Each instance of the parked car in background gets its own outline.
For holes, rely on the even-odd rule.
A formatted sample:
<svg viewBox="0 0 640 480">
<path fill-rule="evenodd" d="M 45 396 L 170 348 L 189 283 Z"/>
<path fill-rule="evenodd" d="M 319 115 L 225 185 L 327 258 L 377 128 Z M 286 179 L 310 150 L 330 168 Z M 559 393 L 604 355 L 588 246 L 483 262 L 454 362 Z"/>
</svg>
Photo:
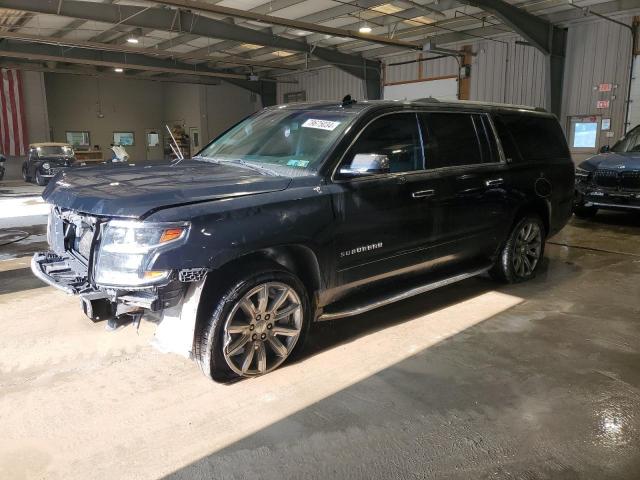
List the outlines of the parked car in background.
<svg viewBox="0 0 640 480">
<path fill-rule="evenodd" d="M 75 161 L 75 155 L 73 149 L 69 144 L 63 143 L 51 143 L 36 143 L 29 146 L 27 158 L 22 167 L 22 173 L 23 179 L 27 182 L 35 181 L 38 185 L 43 186 L 47 184 L 50 179 L 65 168 L 70 167 Z"/>
<path fill-rule="evenodd" d="M 640 211 L 640 125 L 629 132 L 611 148 L 604 146 L 600 153 L 580 163 L 576 169 L 576 190 L 574 206 L 574 212 L 576 216 L 583 218 L 593 217 L 599 209 Z"/>
<path fill-rule="evenodd" d="M 571 216 L 574 186 L 574 166 L 561 128 L 554 116 L 531 108 L 428 100 L 409 102 L 380 101 L 281 105 L 264 109 L 222 134 L 192 159 L 166 164 L 107 169 L 85 168 L 61 173 L 42 195 L 51 206 L 48 235 L 51 251 L 34 254 L 31 267 L 36 277 L 81 299 L 84 311 L 93 320 L 108 320 L 112 327 L 145 316 L 159 322 L 155 336 L 161 350 L 179 352 L 194 358 L 206 374 L 215 380 L 264 374 L 280 366 L 302 343 L 311 322 L 351 316 L 486 272 L 503 283 L 530 280 L 540 268 L 546 238 L 560 230 Z"/>
</svg>

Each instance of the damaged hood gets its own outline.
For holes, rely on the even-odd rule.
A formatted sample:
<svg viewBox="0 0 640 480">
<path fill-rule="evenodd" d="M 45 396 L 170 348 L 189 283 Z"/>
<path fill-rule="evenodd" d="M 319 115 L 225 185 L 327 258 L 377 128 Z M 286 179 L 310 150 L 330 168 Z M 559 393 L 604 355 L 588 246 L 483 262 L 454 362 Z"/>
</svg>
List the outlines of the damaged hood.
<svg viewBox="0 0 640 480">
<path fill-rule="evenodd" d="M 149 164 L 145 165 L 117 164 L 107 166 L 80 168 L 65 171 L 53 179 L 43 193 L 44 200 L 59 207 L 94 215 L 139 218 L 150 212 L 169 207 L 233 197 L 284 190 L 292 180 L 287 177 L 267 175 L 244 166 L 230 163 L 216 163 L 185 160 L 178 165 L 164 164 Z"/>
<path fill-rule="evenodd" d="M 584 169 L 590 171 L 596 170 L 598 168 L 605 168 L 625 170 L 640 170 L 640 152 L 608 152 L 596 155 L 584 161 L 579 166 Z"/>
</svg>

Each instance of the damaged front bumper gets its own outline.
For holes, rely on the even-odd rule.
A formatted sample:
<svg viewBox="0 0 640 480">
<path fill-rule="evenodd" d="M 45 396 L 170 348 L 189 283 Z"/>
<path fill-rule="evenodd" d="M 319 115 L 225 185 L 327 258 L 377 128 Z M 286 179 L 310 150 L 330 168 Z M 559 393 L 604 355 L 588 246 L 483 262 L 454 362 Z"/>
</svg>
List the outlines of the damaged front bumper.
<svg viewBox="0 0 640 480">
<path fill-rule="evenodd" d="M 86 315 L 94 321 L 107 319 L 121 315 L 144 311 L 157 312 L 178 305 L 182 300 L 185 290 L 185 284 L 177 279 L 170 281 L 165 285 L 134 289 L 118 288 L 106 288 L 93 285 L 89 282 L 87 267 L 71 255 L 62 256 L 50 251 L 34 253 L 31 262 L 31 269 L 35 276 L 49 285 L 59 289 L 68 294 L 80 296 L 83 309 Z"/>
</svg>

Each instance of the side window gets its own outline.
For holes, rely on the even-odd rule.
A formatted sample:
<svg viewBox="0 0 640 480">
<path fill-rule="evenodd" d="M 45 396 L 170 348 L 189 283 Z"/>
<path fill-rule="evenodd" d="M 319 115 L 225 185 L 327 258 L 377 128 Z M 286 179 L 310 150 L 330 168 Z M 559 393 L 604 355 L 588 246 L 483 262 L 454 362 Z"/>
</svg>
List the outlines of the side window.
<svg viewBox="0 0 640 480">
<path fill-rule="evenodd" d="M 400 113 L 383 116 L 373 121 L 361 134 L 341 165 L 341 169 L 346 168 L 357 171 L 380 173 L 378 168 L 370 168 L 375 162 L 376 166 L 384 166 L 383 170 L 391 173 L 415 171 L 423 169 L 423 156 L 416 114 L 412 113 Z"/>
<path fill-rule="evenodd" d="M 420 115 L 424 131 L 425 153 L 427 158 L 426 169 L 432 169 L 444 167 L 469 165 L 482 163 L 482 155 L 475 123 L 471 114 L 461 113 L 426 113 Z"/>
<path fill-rule="evenodd" d="M 519 152 L 511 133 L 500 116 L 494 116 L 493 119 L 497 134 L 500 140 L 505 157 L 508 162 L 519 162 L 522 160 Z"/>
<path fill-rule="evenodd" d="M 501 161 L 497 146 L 496 139 L 487 116 L 485 115 L 473 115 L 474 121 L 480 142 L 483 163 L 491 163 Z"/>
<path fill-rule="evenodd" d="M 524 160 L 546 160 L 558 158 L 568 158 L 569 154 L 564 135 L 560 126 L 554 118 L 545 115 L 527 114 L 501 114 L 499 116 L 511 134 Z"/>
</svg>

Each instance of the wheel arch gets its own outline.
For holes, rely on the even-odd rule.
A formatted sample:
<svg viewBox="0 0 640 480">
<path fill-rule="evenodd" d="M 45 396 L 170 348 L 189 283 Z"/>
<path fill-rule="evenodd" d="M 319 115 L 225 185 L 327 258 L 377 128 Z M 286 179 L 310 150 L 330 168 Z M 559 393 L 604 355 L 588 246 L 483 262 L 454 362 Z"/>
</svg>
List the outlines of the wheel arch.
<svg viewBox="0 0 640 480">
<path fill-rule="evenodd" d="M 536 198 L 520 205 L 516 211 L 513 218 L 512 227 L 521 219 L 528 214 L 537 214 L 541 219 L 545 228 L 545 234 L 549 234 L 550 230 L 551 208 L 548 201 L 542 198 Z"/>
</svg>

